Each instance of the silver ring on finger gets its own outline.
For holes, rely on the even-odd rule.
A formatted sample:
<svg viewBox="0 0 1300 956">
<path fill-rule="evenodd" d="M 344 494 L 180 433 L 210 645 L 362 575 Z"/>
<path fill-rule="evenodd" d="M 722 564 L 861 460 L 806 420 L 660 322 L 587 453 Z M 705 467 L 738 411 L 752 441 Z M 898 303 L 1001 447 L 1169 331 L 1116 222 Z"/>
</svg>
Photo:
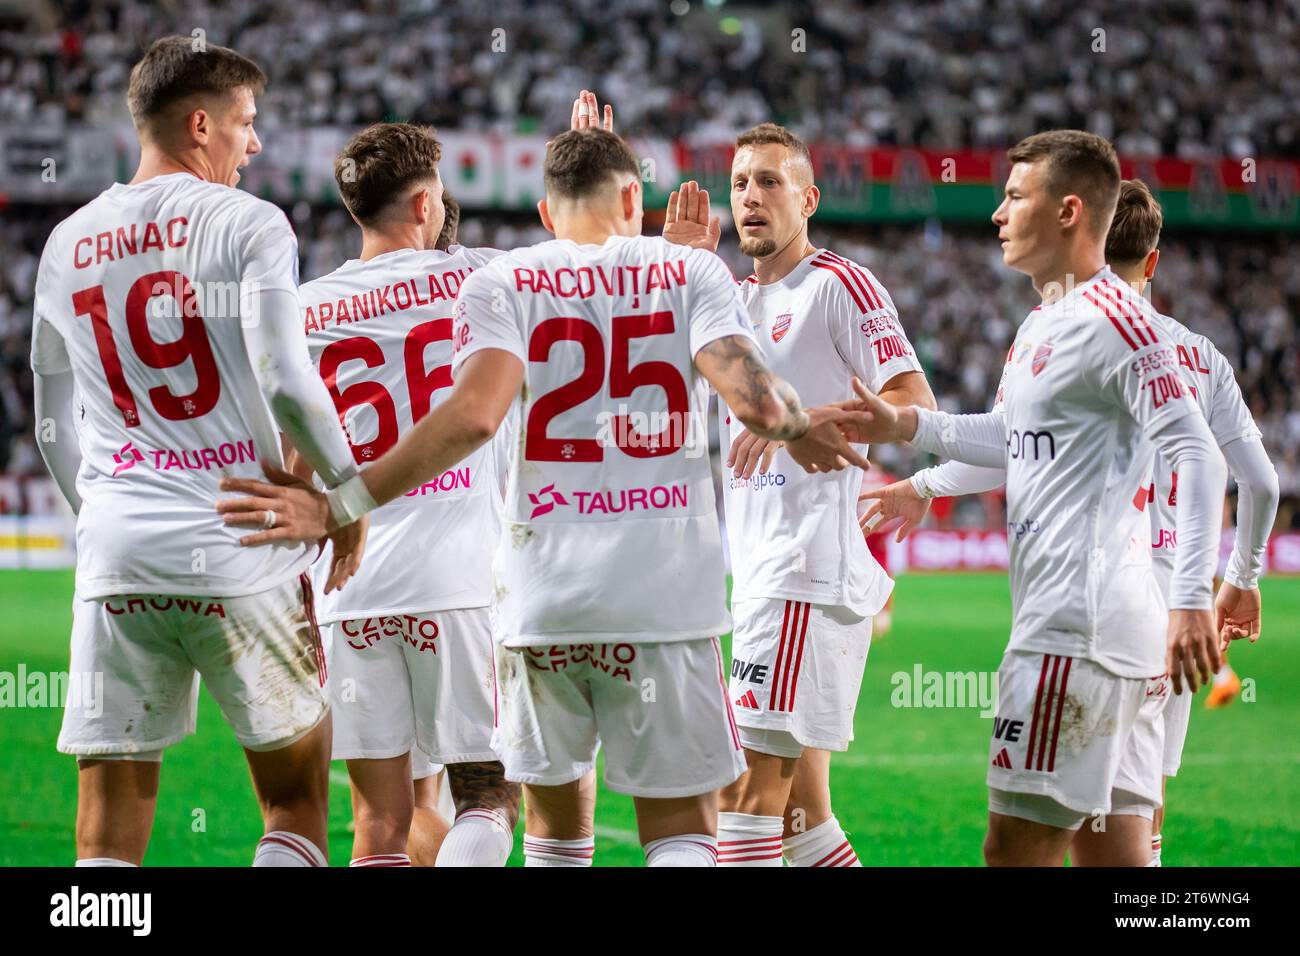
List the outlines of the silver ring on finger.
<svg viewBox="0 0 1300 956">
<path fill-rule="evenodd" d="M 277 513 L 273 510 L 266 510 L 262 529 L 272 529 L 276 527 L 278 519 Z"/>
</svg>

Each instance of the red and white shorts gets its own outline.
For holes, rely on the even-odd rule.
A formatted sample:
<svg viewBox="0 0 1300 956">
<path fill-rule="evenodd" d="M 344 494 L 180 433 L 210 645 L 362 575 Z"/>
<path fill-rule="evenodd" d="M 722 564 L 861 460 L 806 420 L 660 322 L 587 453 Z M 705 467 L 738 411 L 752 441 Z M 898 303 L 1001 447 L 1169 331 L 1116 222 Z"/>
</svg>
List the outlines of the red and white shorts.
<svg viewBox="0 0 1300 956">
<path fill-rule="evenodd" d="M 413 767 L 428 775 L 430 764 L 497 761 L 491 742 L 495 705 L 493 638 L 488 607 L 409 614 L 398 614 L 337 622 L 326 626 L 330 677 L 328 690 L 333 716 L 333 759 L 383 759 L 412 752 Z"/>
<path fill-rule="evenodd" d="M 93 693 L 68 693 L 58 751 L 85 757 L 115 757 L 160 751 L 195 732 L 200 675 L 242 746 L 254 751 L 275 750 L 293 743 L 314 728 L 328 712 L 324 693 L 325 657 L 313 616 L 311 583 L 305 575 L 264 591 L 240 597 L 183 597 L 171 595 L 129 595 L 90 600 L 74 599 L 70 673 L 82 676 Z"/>
<path fill-rule="evenodd" d="M 497 649 L 501 708 L 494 743 L 511 781 L 541 786 L 555 786 L 578 780 L 594 767 L 598 748 L 605 748 L 605 785 L 615 792 L 650 798 L 686 797 L 708 792 L 734 782 L 746 769 L 739 734 L 728 700 L 720 650 L 716 637 L 665 643 L 580 644 Z"/>
<path fill-rule="evenodd" d="M 853 738 L 853 720 L 871 640 L 872 622 L 838 608 L 788 600 L 759 598 L 734 602 L 732 610 L 734 624 L 729 692 L 747 749 L 789 757 L 798 756 L 802 746 L 844 752 Z"/>
<path fill-rule="evenodd" d="M 990 747 L 987 777 L 992 811 L 1068 829 L 1078 828 L 1088 817 L 1116 813 L 1138 813 L 1147 817 L 1160 802 L 1161 713 L 1167 696 L 1168 678 L 1147 679 L 1118 677 L 1090 660 L 1033 652 L 1007 651 L 999 668 L 998 702 Z"/>
</svg>

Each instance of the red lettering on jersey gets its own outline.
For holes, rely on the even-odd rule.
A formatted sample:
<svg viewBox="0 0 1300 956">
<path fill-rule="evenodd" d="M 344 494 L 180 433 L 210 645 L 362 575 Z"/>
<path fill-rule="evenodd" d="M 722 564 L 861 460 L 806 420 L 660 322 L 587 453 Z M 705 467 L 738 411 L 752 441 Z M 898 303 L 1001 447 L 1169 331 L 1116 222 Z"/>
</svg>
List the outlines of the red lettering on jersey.
<svg viewBox="0 0 1300 956">
<path fill-rule="evenodd" d="M 141 249 L 142 252 L 148 252 L 151 247 L 156 249 L 162 251 L 164 247 L 161 231 L 156 223 L 151 222 L 146 225 L 144 237 Z"/>
<path fill-rule="evenodd" d="M 314 308 L 309 305 L 305 308 L 304 319 L 305 334 L 320 330 L 320 326 L 317 322 Z"/>
<path fill-rule="evenodd" d="M 406 282 L 400 282 L 392 287 L 393 300 L 397 305 L 399 311 L 404 311 L 410 308 L 412 303 L 412 294 Z M 402 297 L 401 293 L 405 295 L 405 303 Z"/>
<path fill-rule="evenodd" d="M 668 288 L 664 280 L 661 266 L 657 263 L 651 263 L 647 270 L 645 285 L 645 291 L 648 292 L 660 288 Z"/>
<path fill-rule="evenodd" d="M 80 254 L 81 247 L 83 243 L 89 246 L 93 245 L 92 240 L 88 237 L 83 237 L 78 239 L 74 247 L 74 268 L 79 269 L 86 268 L 92 264 L 92 260 L 88 257 L 83 261 Z"/>
<path fill-rule="evenodd" d="M 174 248 L 179 248 L 185 246 L 188 240 L 188 237 L 185 230 L 188 224 L 186 217 L 176 217 L 169 221 L 166 227 L 168 245 Z"/>
<path fill-rule="evenodd" d="M 121 226 L 118 227 L 116 233 L 118 252 L 119 258 L 129 255 L 133 255 L 137 253 L 137 247 L 136 224 L 131 224 L 129 233 L 127 233 L 126 228 Z"/>
<path fill-rule="evenodd" d="M 337 307 L 335 311 L 335 323 L 336 327 L 346 322 L 350 324 L 353 320 L 349 312 L 346 298 L 337 301 Z"/>
<path fill-rule="evenodd" d="M 683 259 L 663 263 L 665 278 L 671 278 L 678 286 L 682 286 L 686 284 L 685 273 L 685 263 Z"/>
<path fill-rule="evenodd" d="M 114 261 L 114 257 L 112 251 L 112 232 L 104 232 L 96 235 L 96 263 L 105 260 Z"/>
<path fill-rule="evenodd" d="M 534 292 L 537 291 L 535 286 L 534 277 L 534 273 L 530 270 L 517 267 L 514 271 L 517 292 L 523 292 L 526 284 L 528 291 Z"/>
</svg>

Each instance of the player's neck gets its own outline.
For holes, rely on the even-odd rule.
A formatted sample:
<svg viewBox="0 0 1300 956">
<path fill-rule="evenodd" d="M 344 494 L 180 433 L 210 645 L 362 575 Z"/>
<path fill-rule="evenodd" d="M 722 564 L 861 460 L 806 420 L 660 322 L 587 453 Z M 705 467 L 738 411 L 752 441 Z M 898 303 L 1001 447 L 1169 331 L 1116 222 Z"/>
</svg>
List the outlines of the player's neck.
<svg viewBox="0 0 1300 956">
<path fill-rule="evenodd" d="M 800 232 L 788 242 L 786 246 L 766 258 L 753 260 L 754 273 L 760 284 L 766 284 L 782 280 L 794 270 L 803 260 L 817 251 L 815 246 L 810 243 L 805 232 Z"/>
<path fill-rule="evenodd" d="M 160 176 L 178 173 L 188 173 L 202 180 L 213 181 L 207 173 L 204 164 L 194 157 L 184 155 L 178 156 L 169 155 L 151 144 L 142 144 L 140 162 L 130 184 L 135 185 Z"/>
<path fill-rule="evenodd" d="M 361 261 L 368 261 L 378 256 L 402 250 L 424 251 L 426 247 L 420 226 L 414 223 L 404 226 L 398 226 L 382 231 L 364 229 L 362 250 L 359 257 Z"/>
<path fill-rule="evenodd" d="M 1032 276 L 1034 288 L 1042 296 L 1043 305 L 1049 305 L 1059 300 L 1075 288 L 1089 280 L 1106 265 L 1103 248 L 1090 244 L 1082 249 L 1062 249 L 1063 254 L 1045 265 L 1043 269 Z"/>
</svg>

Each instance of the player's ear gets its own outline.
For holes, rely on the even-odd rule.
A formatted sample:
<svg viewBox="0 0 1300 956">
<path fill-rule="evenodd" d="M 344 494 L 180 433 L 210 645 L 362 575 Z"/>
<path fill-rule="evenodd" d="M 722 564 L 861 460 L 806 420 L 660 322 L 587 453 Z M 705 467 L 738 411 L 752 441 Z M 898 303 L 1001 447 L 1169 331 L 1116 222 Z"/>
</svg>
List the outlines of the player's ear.
<svg viewBox="0 0 1300 956">
<path fill-rule="evenodd" d="M 432 202 L 430 190 L 426 188 L 419 190 L 412 195 L 411 202 L 411 210 L 416 224 L 423 225 L 429 222 L 432 211 Z"/>
<path fill-rule="evenodd" d="M 1080 197 L 1074 194 L 1068 194 L 1062 199 L 1059 212 L 1059 225 L 1063 228 L 1070 228 L 1079 225 L 1084 215 L 1084 205 Z"/>
<path fill-rule="evenodd" d="M 1144 265 L 1144 277 L 1148 282 L 1152 279 L 1158 263 L 1159 257 L 1159 250 L 1157 248 L 1151 250 L 1147 255 Z"/>
<path fill-rule="evenodd" d="M 199 145 L 207 145 L 209 138 L 211 117 L 205 109 L 200 108 L 191 111 L 187 117 L 187 131 L 191 140 Z"/>
<path fill-rule="evenodd" d="M 639 181 L 634 179 L 625 184 L 621 191 L 622 195 L 623 213 L 625 220 L 631 221 L 637 218 L 640 208 L 641 201 Z"/>
<path fill-rule="evenodd" d="M 806 218 L 811 218 L 815 213 L 819 206 L 820 194 L 818 187 L 814 184 L 810 184 L 804 191 L 802 214 Z"/>
<path fill-rule="evenodd" d="M 556 231 L 548 207 L 547 200 L 544 198 L 538 201 L 537 206 L 539 216 L 544 227 L 548 232 L 554 235 Z"/>
</svg>

